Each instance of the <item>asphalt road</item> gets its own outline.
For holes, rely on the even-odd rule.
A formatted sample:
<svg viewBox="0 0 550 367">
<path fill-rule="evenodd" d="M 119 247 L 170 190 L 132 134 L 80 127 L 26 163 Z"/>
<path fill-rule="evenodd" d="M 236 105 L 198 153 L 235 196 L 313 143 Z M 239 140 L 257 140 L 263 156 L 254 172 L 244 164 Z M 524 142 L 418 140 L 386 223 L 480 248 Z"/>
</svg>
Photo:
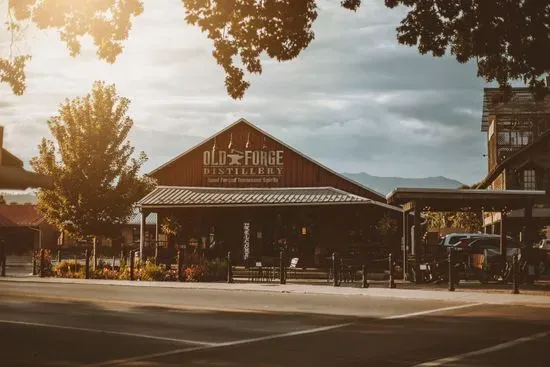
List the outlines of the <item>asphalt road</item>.
<svg viewBox="0 0 550 367">
<path fill-rule="evenodd" d="M 482 366 L 547 365 L 550 360 L 550 309 L 524 306 L 504 306 L 396 299 L 361 296 L 306 295 L 302 294 L 147 288 L 138 287 L 0 282 L 0 366 L 92 366 L 113 365 L 136 366 L 270 366 Z"/>
</svg>

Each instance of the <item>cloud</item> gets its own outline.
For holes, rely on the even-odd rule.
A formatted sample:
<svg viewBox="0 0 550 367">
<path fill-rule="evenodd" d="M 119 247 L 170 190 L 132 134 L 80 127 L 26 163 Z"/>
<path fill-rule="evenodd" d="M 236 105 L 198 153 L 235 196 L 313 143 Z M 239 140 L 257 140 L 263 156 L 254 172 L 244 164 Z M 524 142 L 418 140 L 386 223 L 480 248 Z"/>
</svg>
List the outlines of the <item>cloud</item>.
<svg viewBox="0 0 550 367">
<path fill-rule="evenodd" d="M 316 38 L 298 58 L 281 64 L 265 57 L 263 74 L 246 77 L 253 83 L 242 101 L 234 101 L 226 95 L 223 72 L 212 56 L 212 43 L 199 29 L 185 25 L 182 2 L 145 0 L 145 13 L 136 19 L 123 53 L 113 66 L 98 60 L 89 42 L 85 43 L 82 54 L 72 59 L 56 33 L 48 32 L 37 34 L 29 42 L 35 56 L 29 65 L 27 94 L 14 98 L 5 85 L 0 85 L 0 118 L 8 127 L 10 149 L 26 159 L 31 156 L 41 137 L 48 135 L 46 122 L 66 97 L 81 96 L 89 91 L 94 79 L 116 84 L 120 94 L 131 99 L 130 113 L 136 125 L 130 137 L 137 151 L 145 151 L 149 157 L 144 171 L 149 171 L 236 120 L 243 117 L 315 159 L 338 171 L 354 172 L 363 171 L 377 175 L 413 177 L 445 175 L 468 183 L 479 181 L 486 173 L 486 162 L 481 155 L 486 149 L 485 135 L 480 132 L 481 106 L 483 81 L 476 78 L 475 64 L 459 64 L 450 56 L 441 58 L 419 55 L 416 49 L 397 44 L 395 29 L 405 13 L 403 9 L 388 10 L 381 2 L 365 2 L 357 13 L 343 9 L 333 0 L 320 1 L 319 17 L 314 26 Z"/>
</svg>

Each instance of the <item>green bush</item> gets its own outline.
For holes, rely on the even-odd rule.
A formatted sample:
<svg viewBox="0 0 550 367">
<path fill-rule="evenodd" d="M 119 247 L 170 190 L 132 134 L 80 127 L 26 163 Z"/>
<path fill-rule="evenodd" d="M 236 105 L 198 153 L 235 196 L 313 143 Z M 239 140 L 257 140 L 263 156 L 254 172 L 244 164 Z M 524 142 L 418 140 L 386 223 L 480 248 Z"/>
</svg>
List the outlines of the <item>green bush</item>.
<svg viewBox="0 0 550 367">
<path fill-rule="evenodd" d="M 96 269 L 95 271 L 90 274 L 91 278 L 96 279 L 108 279 L 112 280 L 119 279 L 119 273 L 117 270 L 113 270 L 110 266 L 106 266 L 106 267 Z"/>
<path fill-rule="evenodd" d="M 55 276 L 62 277 L 72 277 L 68 274 L 73 273 L 77 273 L 81 271 L 83 272 L 85 267 L 80 264 L 73 261 L 63 260 L 55 266 L 54 271 Z"/>
<path fill-rule="evenodd" d="M 145 265 L 139 270 L 139 277 L 137 276 L 135 277 L 141 280 L 148 281 L 157 281 L 164 280 L 165 276 L 166 268 L 164 265 L 156 265 L 150 261 L 146 261 Z"/>
</svg>

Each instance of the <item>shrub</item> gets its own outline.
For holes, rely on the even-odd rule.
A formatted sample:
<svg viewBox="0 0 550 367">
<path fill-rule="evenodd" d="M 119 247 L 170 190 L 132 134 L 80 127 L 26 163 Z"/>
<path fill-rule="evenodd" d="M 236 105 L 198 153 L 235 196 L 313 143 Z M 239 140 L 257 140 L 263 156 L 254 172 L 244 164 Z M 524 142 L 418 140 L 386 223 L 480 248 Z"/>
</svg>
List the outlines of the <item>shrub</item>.
<svg viewBox="0 0 550 367">
<path fill-rule="evenodd" d="M 161 265 L 157 265 L 152 262 L 148 260 L 143 267 L 139 270 L 139 279 L 146 281 L 157 281 L 164 280 L 164 277 L 166 270 L 165 266 Z"/>
<path fill-rule="evenodd" d="M 165 271 L 165 272 L 163 275 L 163 280 L 166 281 L 178 281 L 177 270 L 169 269 Z"/>
<path fill-rule="evenodd" d="M 80 264 L 73 261 L 71 261 L 63 260 L 55 266 L 54 272 L 55 276 L 62 277 L 72 277 L 68 274 L 73 273 L 77 273 L 82 270 L 82 272 L 84 271 L 84 267 Z"/>
<path fill-rule="evenodd" d="M 111 279 L 109 280 L 119 279 L 119 273 L 117 270 L 113 270 L 110 266 L 106 266 L 103 268 L 99 268 L 90 274 L 91 278 L 96 279 Z"/>
<path fill-rule="evenodd" d="M 44 250 L 43 267 L 43 271 L 45 276 L 52 276 L 54 272 L 53 271 L 53 266 L 51 260 L 51 250 L 47 249 Z M 41 258 L 40 254 L 40 250 L 36 250 L 33 255 L 38 267 L 37 271 L 39 271 L 40 262 Z"/>
<path fill-rule="evenodd" d="M 184 270 L 184 272 L 186 280 L 193 282 L 197 282 L 201 281 L 206 280 L 205 277 L 208 273 L 208 266 L 205 262 L 204 264 L 195 264 L 191 265 Z"/>
<path fill-rule="evenodd" d="M 118 279 L 121 280 L 130 280 L 130 269 L 128 266 L 124 266 L 126 267 L 121 268 L 118 273 Z M 135 269 L 134 270 L 135 272 Z"/>
</svg>

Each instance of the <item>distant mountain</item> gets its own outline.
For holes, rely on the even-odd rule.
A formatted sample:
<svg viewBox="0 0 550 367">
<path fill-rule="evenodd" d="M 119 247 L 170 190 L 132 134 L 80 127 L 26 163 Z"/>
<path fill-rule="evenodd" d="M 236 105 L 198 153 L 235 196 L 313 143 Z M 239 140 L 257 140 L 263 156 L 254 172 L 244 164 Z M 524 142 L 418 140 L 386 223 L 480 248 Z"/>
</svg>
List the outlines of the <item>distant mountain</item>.
<svg viewBox="0 0 550 367">
<path fill-rule="evenodd" d="M 397 187 L 420 188 L 420 187 L 431 188 L 457 188 L 463 184 L 459 181 L 441 176 L 435 177 L 417 178 L 383 177 L 373 176 L 363 172 L 361 173 L 341 173 L 345 176 L 364 185 L 365 186 L 385 195 L 389 193 Z"/>
<path fill-rule="evenodd" d="M 17 194 L 0 192 L 0 193 L 4 198 L 5 202 L 8 204 L 14 203 L 21 204 L 31 203 L 32 204 L 36 204 L 37 200 L 35 195 L 31 193 L 30 194 L 24 193 L 26 194 Z"/>
</svg>

